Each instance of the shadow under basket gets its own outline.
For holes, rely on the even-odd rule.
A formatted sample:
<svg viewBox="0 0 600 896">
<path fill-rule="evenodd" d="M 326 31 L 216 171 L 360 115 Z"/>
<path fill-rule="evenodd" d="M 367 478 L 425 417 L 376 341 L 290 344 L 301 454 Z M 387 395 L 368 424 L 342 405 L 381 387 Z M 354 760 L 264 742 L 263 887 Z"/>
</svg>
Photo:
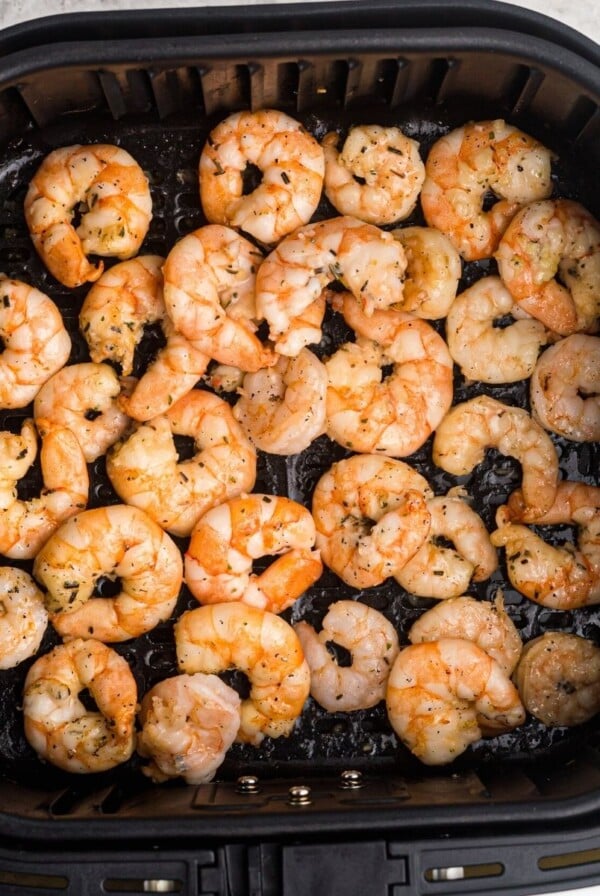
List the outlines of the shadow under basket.
<svg viewBox="0 0 600 896">
<path fill-rule="evenodd" d="M 171 892 L 241 896 L 369 894 L 530 892 L 600 881 L 600 718 L 577 729 L 548 729 L 531 719 L 520 731 L 476 744 L 450 767 L 431 770 L 419 764 L 395 739 L 382 706 L 352 715 L 327 714 L 310 700 L 292 736 L 254 748 L 234 746 L 214 783 L 195 787 L 178 782 L 155 786 L 141 773 L 139 757 L 108 774 L 72 776 L 39 762 L 24 738 L 19 706 L 27 664 L 0 674 L 0 892 L 7 893 Z M 543 141 L 554 153 L 554 195 L 576 199 L 600 217 L 600 49 L 586 38 L 544 17 L 495 2 L 387 2 L 96 13 L 40 19 L 0 33 L 0 270 L 46 291 L 61 309 L 74 343 L 70 363 L 89 359 L 78 326 L 78 312 L 86 289 L 66 290 L 47 273 L 30 243 L 21 208 L 28 183 L 43 157 L 56 146 L 107 141 L 124 146 L 140 163 L 150 178 L 154 218 L 141 252 L 165 255 L 178 238 L 205 223 L 197 189 L 197 160 L 210 129 L 231 111 L 273 107 L 300 119 L 316 137 L 358 123 L 395 124 L 420 142 L 423 156 L 439 135 L 469 120 L 503 118 Z M 322 436 L 307 452 L 286 459 L 260 454 L 256 491 L 285 493 L 307 505 L 320 473 L 348 453 Z M 504 569 L 471 592 L 487 599 L 503 584 L 508 612 L 526 641 L 548 630 L 570 630 L 600 642 L 600 612 L 594 606 L 559 614 L 530 603 L 507 587 Z M 171 622 L 116 648 L 130 664 L 141 692 L 176 671 Z M 496 507 L 519 482 L 518 466 L 493 452 L 467 483 L 477 509 L 491 529 Z M 431 602 L 416 599 L 389 583 L 358 596 L 392 620 L 402 636 Z M 285 617 L 319 622 L 331 601 L 358 595 L 329 573 Z M 600 451 L 597 444 L 578 445 L 556 438 L 563 474 L 599 485 Z M 478 388 L 456 376 L 455 403 L 481 392 L 527 407 L 527 383 Z M 409 460 L 441 494 L 457 482 L 432 465 L 430 440 Z M 101 460 L 92 465 L 92 507 L 117 501 Z M 331 313 L 318 351 L 324 356 L 347 332 Z M 488 261 L 465 264 L 461 289 L 496 268 Z M 0 428 L 16 430 L 32 408 L 0 412 Z M 40 490 L 39 471 L 35 467 L 19 491 L 24 498 Z M 156 348 L 151 337 L 136 359 L 139 369 Z M 324 198 L 314 220 L 336 214 Z M 195 604 L 184 588 L 176 614 Z M 41 649 L 50 649 L 59 639 L 49 630 Z M 407 223 L 424 223 L 418 208 Z"/>
</svg>

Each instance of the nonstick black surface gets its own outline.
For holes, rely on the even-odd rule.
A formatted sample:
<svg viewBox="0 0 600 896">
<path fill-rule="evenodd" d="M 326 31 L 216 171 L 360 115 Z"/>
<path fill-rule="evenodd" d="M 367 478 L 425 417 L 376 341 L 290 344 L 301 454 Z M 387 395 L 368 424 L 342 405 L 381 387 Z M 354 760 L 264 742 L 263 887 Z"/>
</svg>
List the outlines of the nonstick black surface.
<svg viewBox="0 0 600 896">
<path fill-rule="evenodd" d="M 77 327 L 78 312 L 87 289 L 66 290 L 45 271 L 29 240 L 22 209 L 27 184 L 45 154 L 57 146 L 80 142 L 118 142 L 138 160 L 150 178 L 154 217 L 141 253 L 166 254 L 177 239 L 205 223 L 198 198 L 197 161 L 205 138 L 217 119 L 194 122 L 173 120 L 167 127 L 150 118 L 124 123 L 101 116 L 74 115 L 46 131 L 30 131 L 10 143 L 0 155 L 0 270 L 12 277 L 25 280 L 50 295 L 61 309 L 74 343 L 70 363 L 88 360 L 87 346 Z M 266 775 L 307 765 L 313 771 L 353 766 L 394 767 L 402 771 L 423 770 L 394 737 L 383 705 L 353 714 L 328 714 L 309 699 L 291 738 L 265 739 L 259 748 L 234 744 L 219 774 L 225 777 L 250 770 Z M 489 104 L 401 108 L 398 112 L 373 115 L 373 110 L 303 116 L 304 123 L 319 139 L 331 127 L 345 128 L 353 122 L 395 124 L 420 142 L 423 157 L 434 140 L 451 127 L 474 118 L 500 117 L 508 113 Z M 318 626 L 330 603 L 342 598 L 358 599 L 382 611 L 397 627 L 402 644 L 413 621 L 436 602 L 410 596 L 394 580 L 360 593 L 343 584 L 334 574 L 326 570 L 320 581 L 284 615 L 292 622 L 305 619 Z M 0 673 L 0 756 L 5 775 L 46 787 L 74 778 L 40 762 L 24 738 L 20 707 L 23 681 L 32 659 L 11 670 Z M 490 531 L 494 529 L 495 510 L 520 483 L 519 464 L 493 450 L 469 476 L 457 478 L 440 470 L 431 461 L 431 440 L 406 460 L 428 479 L 438 496 L 457 484 L 465 485 Z M 595 729 L 593 722 L 577 730 L 549 729 L 532 719 L 516 731 L 476 743 L 452 766 L 461 768 L 490 761 L 545 757 L 556 752 L 571 754 Z M 568 612 L 551 611 L 531 603 L 509 587 L 502 557 L 500 569 L 489 581 L 471 587 L 470 594 L 490 600 L 502 586 L 507 609 L 525 642 L 547 630 L 571 631 L 600 642 L 600 611 L 596 606 Z M 256 491 L 286 494 L 309 507 L 315 483 L 330 464 L 350 454 L 324 436 L 299 455 L 286 458 L 260 453 Z M 554 194 L 579 200 L 598 215 L 600 208 L 596 175 L 570 146 L 559 145 L 538 122 L 510 119 L 555 150 Z M 139 638 L 114 647 L 131 665 L 141 696 L 156 682 L 177 672 L 171 621 Z M 552 435 L 559 453 L 562 476 L 598 485 L 599 444 L 576 444 Z M 514 405 L 528 408 L 528 382 L 493 387 L 467 383 L 456 373 L 455 404 L 483 392 Z M 107 478 L 103 458 L 90 465 L 92 485 L 89 507 L 119 502 Z M 323 357 L 352 335 L 340 316 L 328 310 L 323 341 L 315 350 Z M 493 260 L 466 264 L 461 289 L 496 270 Z M 161 344 L 156 332 L 149 332 L 138 353 L 136 373 L 140 373 Z M 32 415 L 32 408 L 0 412 L 0 428 L 18 431 L 24 418 Z M 42 485 L 37 463 L 19 489 L 21 497 L 33 497 Z M 576 536 L 568 527 L 555 527 L 541 533 L 554 544 Z M 197 604 L 184 587 L 175 616 Z M 45 652 L 60 641 L 49 626 L 40 651 Z M 314 219 L 329 218 L 336 213 L 324 199 Z M 137 756 L 112 775 L 130 774 L 141 762 Z M 232 672 L 226 679 L 243 690 L 242 676 Z M 424 223 L 418 209 L 405 224 Z M 31 563 L 14 563 L 30 571 Z"/>
</svg>

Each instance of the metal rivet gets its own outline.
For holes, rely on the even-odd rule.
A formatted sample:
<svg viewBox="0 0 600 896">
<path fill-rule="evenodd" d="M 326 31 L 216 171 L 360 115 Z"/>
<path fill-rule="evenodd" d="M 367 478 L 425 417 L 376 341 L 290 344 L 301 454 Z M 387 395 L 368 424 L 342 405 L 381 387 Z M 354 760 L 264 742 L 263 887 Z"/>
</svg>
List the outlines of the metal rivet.
<svg viewBox="0 0 600 896">
<path fill-rule="evenodd" d="M 296 785 L 289 788 L 288 795 L 288 803 L 295 806 L 308 805 L 312 802 L 311 795 L 311 791 L 310 787 L 303 785 Z"/>
<path fill-rule="evenodd" d="M 355 770 L 344 770 L 340 776 L 340 787 L 343 789 L 358 789 L 364 786 L 363 775 L 361 771 Z"/>
<path fill-rule="evenodd" d="M 239 776 L 236 782 L 236 792 L 243 794 L 251 794 L 258 793 L 260 790 L 259 780 L 256 776 L 250 775 Z"/>
</svg>

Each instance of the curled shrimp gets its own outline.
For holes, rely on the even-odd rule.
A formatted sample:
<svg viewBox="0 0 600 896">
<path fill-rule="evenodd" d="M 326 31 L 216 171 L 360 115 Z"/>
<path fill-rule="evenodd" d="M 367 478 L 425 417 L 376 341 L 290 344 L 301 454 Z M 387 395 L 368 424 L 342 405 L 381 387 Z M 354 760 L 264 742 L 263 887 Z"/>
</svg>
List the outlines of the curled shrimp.
<svg viewBox="0 0 600 896">
<path fill-rule="evenodd" d="M 431 524 L 428 537 L 416 553 L 394 577 L 405 590 L 417 595 L 438 599 L 445 599 L 457 597 L 465 592 L 471 581 L 480 582 L 489 578 L 498 566 L 497 554 L 484 523 L 479 516 L 468 504 L 459 489 L 458 493 L 435 497 L 427 501 L 427 509 L 431 517 Z M 446 547 L 439 543 L 440 537 L 452 541 L 453 547 Z"/>
<path fill-rule="evenodd" d="M 34 402 L 34 416 L 37 428 L 43 438 L 57 428 L 68 428 L 73 432 L 80 444 L 87 462 L 91 463 L 106 452 L 108 448 L 123 435 L 130 423 L 128 416 L 121 410 L 118 401 L 123 389 L 127 389 L 130 384 L 120 380 L 111 365 L 86 362 L 65 367 L 49 379 L 39 391 Z"/>
<path fill-rule="evenodd" d="M 27 473 L 37 454 L 37 437 L 33 420 L 24 420 L 20 434 L 0 432 L 0 554 L 13 559 L 32 559 L 47 540 L 65 520 L 82 510 L 87 504 L 89 488 L 89 476 L 84 456 L 76 437 L 68 429 L 56 429 L 42 438 L 40 456 L 43 488 L 39 497 L 23 500 L 18 497 L 17 484 Z"/>
<path fill-rule="evenodd" d="M 0 276 L 0 393 L 0 408 L 24 408 L 34 399 L 42 385 L 67 362 L 71 349 L 71 341 L 58 308 L 47 295 L 23 282 Z"/>
<path fill-rule="evenodd" d="M 555 632 L 545 632 L 542 636 L 534 639 L 526 644 L 514 676 L 515 682 L 526 710 L 547 726 L 573 726 L 582 724 L 600 712 L 600 648 L 590 640 L 571 633 Z"/>
<path fill-rule="evenodd" d="M 240 698 L 236 692 L 215 675 L 197 673 L 193 675 L 177 675 L 159 682 L 146 693 L 142 701 L 139 717 L 142 727 L 137 740 L 137 752 L 152 761 L 141 770 L 156 782 L 182 776 L 188 784 L 201 784 L 212 780 L 227 751 L 235 739 L 240 725 Z"/>
<path fill-rule="evenodd" d="M 269 322 L 270 338 L 274 343 L 276 351 L 287 356 L 295 355 L 303 345 L 320 340 L 319 316 L 323 290 L 333 281 L 342 282 L 356 297 L 367 314 L 401 301 L 406 261 L 402 247 L 391 234 L 349 216 L 343 216 L 309 225 L 286 237 L 265 259 L 258 270 L 256 282 L 256 304 L 258 316 Z M 313 326 L 307 328 L 304 323 L 307 314 Z"/>
<path fill-rule="evenodd" d="M 319 480 L 313 495 L 312 511 L 317 531 L 316 543 L 325 564 L 349 585 L 355 588 L 368 588 L 380 584 L 387 578 L 396 574 L 421 546 L 429 532 L 430 515 L 425 501 L 433 496 L 427 481 L 407 464 L 377 455 L 356 455 L 334 464 Z"/>
<path fill-rule="evenodd" d="M 550 438 L 525 410 L 504 404 L 484 394 L 453 407 L 438 427 L 433 441 L 433 459 L 435 464 L 453 475 L 464 475 L 471 472 L 483 459 L 485 450 L 492 447 L 519 461 L 522 467 L 522 488 L 527 507 L 525 518 L 530 520 L 550 509 L 555 498 L 558 479 L 558 460 L 556 450 Z"/>
<path fill-rule="evenodd" d="M 139 426 L 132 434 L 116 445 L 107 457 L 106 470 L 115 490 L 122 500 L 145 511 L 154 521 L 174 535 L 187 536 L 204 513 L 211 507 L 253 488 L 256 476 L 256 453 L 233 416 L 230 406 L 223 400 L 208 392 L 194 389 L 172 406 L 167 413 Z M 193 458 L 179 462 L 174 436 L 193 437 L 197 449 Z"/>
<path fill-rule="evenodd" d="M 409 641 L 414 644 L 437 641 L 443 638 L 461 638 L 474 643 L 496 661 L 506 676 L 510 676 L 517 664 L 523 648 L 522 641 L 514 624 L 504 609 L 502 594 L 498 592 L 494 602 L 476 600 L 468 596 L 458 596 L 439 603 L 423 614 L 412 626 L 408 634 Z"/>
<path fill-rule="evenodd" d="M 0 568 L 0 670 L 12 668 L 35 654 L 39 648 L 48 625 L 48 617 L 42 594 L 28 573 L 19 569 L 4 566 Z"/>
<path fill-rule="evenodd" d="M 501 318 L 511 314 L 515 307 L 513 298 L 498 277 L 490 276 L 480 279 L 456 298 L 448 312 L 446 324 L 446 336 L 449 350 L 453 359 L 459 366 L 464 377 L 486 383 L 509 383 L 530 377 L 533 372 L 542 346 L 548 341 L 549 333 L 541 322 L 530 317 L 516 320 L 506 327 L 497 327 L 493 324 Z"/>
<path fill-rule="evenodd" d="M 337 297 L 333 306 L 341 310 L 347 323 L 359 334 L 358 343 L 344 343 L 325 364 L 329 380 L 326 405 L 327 433 L 332 439 L 355 451 L 366 453 L 380 452 L 395 457 L 408 456 L 421 447 L 440 422 L 451 406 L 453 394 L 453 371 L 452 360 L 442 337 L 425 321 L 395 310 L 375 311 L 370 317 L 365 314 L 354 297 L 346 293 Z M 389 363 L 393 365 L 392 372 L 384 378 L 382 368 Z"/>
<path fill-rule="evenodd" d="M 388 225 L 407 218 L 414 209 L 425 177 L 425 168 L 419 153 L 419 144 L 405 135 L 399 128 L 374 125 L 363 125 L 351 128 L 341 150 L 338 151 L 340 136 L 334 132 L 328 133 L 323 140 L 325 163 L 324 189 L 328 199 L 340 214 L 353 216 L 371 224 Z"/>
<path fill-rule="evenodd" d="M 530 385 L 530 397 L 533 417 L 546 428 L 573 441 L 582 442 L 600 441 L 600 338 L 581 334 L 569 336 L 547 349 L 540 358 L 533 372 Z"/>
<path fill-rule="evenodd" d="M 178 548 L 165 532 L 141 510 L 130 506 L 114 505 L 87 510 L 64 523 L 45 544 L 35 558 L 33 575 L 46 590 L 46 605 L 50 612 L 53 626 L 64 639 L 93 638 L 101 641 L 114 642 L 125 641 L 145 633 L 170 616 L 175 606 L 182 581 L 182 562 Z M 95 586 L 101 578 L 119 579 L 120 591 L 115 597 L 94 597 Z"/>
<path fill-rule="evenodd" d="M 259 745 L 266 735 L 274 738 L 290 734 L 309 694 L 310 674 L 298 637 L 291 626 L 279 616 L 238 602 L 200 607 L 184 613 L 174 625 L 178 664 L 181 672 L 193 674 L 197 672 L 218 673 L 231 668 L 241 669 L 248 677 L 251 685 L 249 697 L 241 702 L 241 724 L 236 740 Z"/>
<path fill-rule="evenodd" d="M 163 297 L 162 256 L 140 256 L 114 266 L 104 273 L 89 291 L 84 301 L 79 318 L 80 329 L 86 339 L 93 362 L 111 361 L 119 365 L 123 376 L 129 376 L 133 370 L 134 354 L 143 336 L 145 326 L 158 322 L 166 338 L 166 343 L 141 377 L 128 392 L 119 396 L 119 407 L 131 418 L 143 421 L 164 413 L 170 405 L 192 389 L 204 373 L 210 360 L 208 356 L 198 351 L 181 334 L 177 333 L 167 315 Z"/>
<path fill-rule="evenodd" d="M 25 736 L 40 757 L 68 772 L 83 774 L 105 771 L 129 759 L 135 747 L 135 718 L 137 691 L 135 680 L 126 660 L 109 647 L 93 639 L 78 639 L 58 646 L 35 661 L 25 679 L 23 702 Z M 88 710 L 78 695 L 87 689 L 96 702 L 97 711 Z"/>
<path fill-rule="evenodd" d="M 470 745 L 482 737 L 500 734 L 511 730 L 525 722 L 525 712 L 516 689 L 495 660 L 473 642 L 457 638 L 442 638 L 437 641 L 412 645 L 400 651 L 389 676 L 386 699 L 389 719 L 397 735 L 419 760 L 428 765 L 440 765 L 452 762 Z"/>
<path fill-rule="evenodd" d="M 549 197 L 551 189 L 551 153 L 536 140 L 501 120 L 471 123 L 451 131 L 433 144 L 426 161 L 426 176 L 420 199 L 427 224 L 436 227 L 448 236 L 463 258 L 470 261 L 492 256 L 509 222 L 522 205 Z M 487 211 L 483 211 L 484 199 L 488 190 L 501 198 Z"/>
<path fill-rule="evenodd" d="M 310 220 L 320 200 L 325 166 L 322 148 L 300 123 L 281 111 L 268 109 L 255 112 L 244 111 L 232 114 L 212 130 L 201 154 L 199 166 L 200 194 L 204 214 L 209 222 L 239 228 L 265 244 L 273 244 Z M 244 194 L 244 175 L 249 165 L 260 170 L 263 180 L 250 194 Z"/>
<path fill-rule="evenodd" d="M 311 696 L 324 708 L 330 712 L 342 711 L 349 712 L 374 706 L 385 698 L 387 679 L 392 665 L 399 651 L 398 636 L 392 624 L 379 611 L 358 602 L 342 600 L 332 604 L 323 620 L 320 633 L 305 621 L 297 623 L 294 628 L 300 640 L 311 674 Z M 350 665 L 339 666 L 326 645 L 331 642 L 340 645 L 351 653 L 352 661 Z"/>
<path fill-rule="evenodd" d="M 272 352 L 265 348 L 255 334 L 256 324 L 253 317 L 256 270 L 262 259 L 262 254 L 254 245 L 230 228 L 218 225 L 207 225 L 196 230 L 181 239 L 169 253 L 163 267 L 165 305 L 176 330 L 188 339 L 197 350 L 224 364 L 231 364 L 245 371 L 254 371 L 274 363 L 276 359 Z"/>
<path fill-rule="evenodd" d="M 297 453 L 308 447 L 312 441 L 325 432 L 327 380 L 327 372 L 321 361 L 307 348 L 303 348 L 295 358 L 280 357 L 276 366 L 245 375 L 240 391 L 241 395 L 234 409 L 234 415 L 256 447 L 270 453 L 288 455 Z"/>
<path fill-rule="evenodd" d="M 429 227 L 412 226 L 392 230 L 393 237 L 400 242 L 404 249 L 407 264 L 403 290 L 401 310 L 429 320 L 445 318 L 456 295 L 459 281 L 462 273 L 462 266 L 459 254 L 447 236 L 435 228 Z"/>
<path fill-rule="evenodd" d="M 562 335 L 568 335 L 578 331 L 595 329 L 600 311 L 600 223 L 579 203 L 564 198 L 531 203 L 516 214 L 499 243 L 495 256 L 502 279 L 519 306 L 553 331 Z"/>
<path fill-rule="evenodd" d="M 128 259 L 137 253 L 148 230 L 152 216 L 152 204 L 148 181 L 136 161 L 121 147 L 98 144 L 87 146 L 75 145 L 56 149 L 45 158 L 33 178 L 25 198 L 25 217 L 34 246 L 51 274 L 66 287 L 75 287 L 99 278 L 104 266 L 101 260 L 95 266 L 88 261 L 87 254 Z M 77 229 L 72 224 L 73 215 L 83 206 L 84 211 Z"/>
<path fill-rule="evenodd" d="M 276 613 L 281 612 L 297 600 L 320 576 L 322 569 L 319 552 L 314 549 L 316 532 L 312 516 L 305 507 L 286 497 L 262 494 L 253 494 L 231 499 L 211 509 L 202 516 L 194 529 L 185 558 L 185 580 L 190 590 L 199 602 L 204 604 L 237 601 Z M 252 574 L 252 562 L 260 557 L 279 555 L 262 574 Z"/>
<path fill-rule="evenodd" d="M 538 514 L 533 521 L 537 525 L 575 524 L 579 527 L 577 551 L 570 545 L 559 548 L 550 545 L 520 521 L 526 519 L 530 522 L 521 491 L 514 492 L 506 506 L 499 508 L 496 518 L 498 529 L 490 536 L 494 545 L 505 548 L 508 576 L 514 587 L 529 599 L 547 607 L 566 610 L 600 602 L 600 488 L 570 481 L 559 482 L 554 503 L 544 514 Z"/>
</svg>

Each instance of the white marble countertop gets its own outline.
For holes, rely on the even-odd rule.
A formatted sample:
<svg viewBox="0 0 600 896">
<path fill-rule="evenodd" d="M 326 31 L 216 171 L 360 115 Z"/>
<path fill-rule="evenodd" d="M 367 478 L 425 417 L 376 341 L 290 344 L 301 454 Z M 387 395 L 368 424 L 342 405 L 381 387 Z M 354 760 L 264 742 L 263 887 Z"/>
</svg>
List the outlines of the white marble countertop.
<svg viewBox="0 0 600 896">
<path fill-rule="evenodd" d="M 0 0 L 0 27 L 5 27 L 27 20 L 56 13 L 90 11 L 105 11 L 117 9 L 146 9 L 172 7 L 219 6 L 238 5 L 239 0 L 159 0 Z M 600 5 L 589 0 L 521 0 L 515 4 L 544 14 L 560 21 L 585 34 L 600 44 Z M 264 0 L 240 0 L 250 4 L 264 2 Z"/>
</svg>

